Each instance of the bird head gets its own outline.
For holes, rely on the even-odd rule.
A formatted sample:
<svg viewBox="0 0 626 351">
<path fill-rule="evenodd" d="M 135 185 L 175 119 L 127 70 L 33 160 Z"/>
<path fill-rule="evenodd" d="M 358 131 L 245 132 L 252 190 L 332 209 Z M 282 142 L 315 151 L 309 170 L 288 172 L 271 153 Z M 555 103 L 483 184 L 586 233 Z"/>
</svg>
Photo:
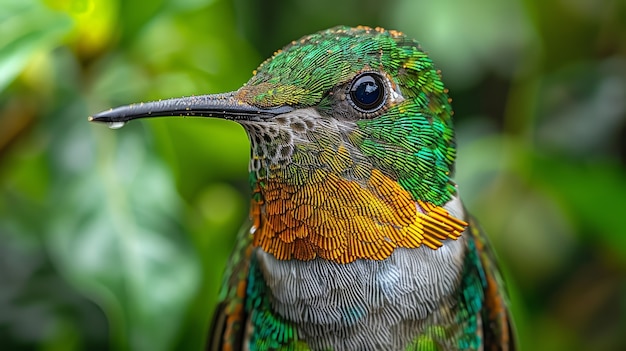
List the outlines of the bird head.
<svg viewBox="0 0 626 351">
<path fill-rule="evenodd" d="M 466 224 L 450 215 L 442 206 L 453 199 L 457 191 L 450 179 L 455 159 L 455 148 L 450 101 L 439 72 L 417 42 L 399 32 L 365 27 L 335 27 L 292 42 L 259 66 L 250 80 L 238 90 L 230 93 L 179 98 L 119 107 L 91 116 L 90 120 L 119 126 L 135 118 L 163 116 L 194 116 L 224 118 L 242 124 L 251 143 L 250 176 L 253 192 L 251 215 L 254 221 L 254 243 L 279 259 L 311 259 L 318 257 L 347 263 L 359 258 L 384 259 L 397 247 L 417 247 L 423 244 L 435 249 L 446 239 L 459 237 Z"/>
</svg>

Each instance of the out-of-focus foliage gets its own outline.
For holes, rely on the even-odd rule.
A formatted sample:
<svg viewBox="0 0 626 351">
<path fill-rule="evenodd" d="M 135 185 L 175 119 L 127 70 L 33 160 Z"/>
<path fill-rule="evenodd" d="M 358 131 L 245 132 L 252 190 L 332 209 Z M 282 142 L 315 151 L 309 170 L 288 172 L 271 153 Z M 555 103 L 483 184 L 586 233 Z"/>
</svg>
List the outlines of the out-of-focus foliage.
<svg viewBox="0 0 626 351">
<path fill-rule="evenodd" d="M 620 0 L 522 1 L 475 0 L 315 1 L 182 0 L 178 1 L 66 0 L 0 0 L 0 261 L 0 346 L 13 350 L 157 350 L 201 349 L 234 234 L 246 219 L 248 145 L 244 131 L 232 122 L 202 119 L 157 119 L 134 122 L 119 132 L 87 123 L 87 115 L 116 105 L 163 98 L 236 90 L 267 55 L 299 36 L 338 24 L 380 26 L 398 29 L 420 40 L 440 67 L 455 102 L 459 150 L 456 178 L 468 208 L 479 218 L 494 243 L 506 271 L 520 344 L 524 350 L 606 350 L 626 348 L 626 142 L 626 4 Z"/>
</svg>

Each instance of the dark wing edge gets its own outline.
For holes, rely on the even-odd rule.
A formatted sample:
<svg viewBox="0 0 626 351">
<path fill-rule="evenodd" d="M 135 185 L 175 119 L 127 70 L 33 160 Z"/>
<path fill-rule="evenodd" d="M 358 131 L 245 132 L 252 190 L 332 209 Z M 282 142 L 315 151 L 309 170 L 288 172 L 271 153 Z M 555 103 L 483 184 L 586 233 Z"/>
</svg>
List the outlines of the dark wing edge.
<svg viewBox="0 0 626 351">
<path fill-rule="evenodd" d="M 219 295 L 220 301 L 217 305 L 209 328 L 205 350 L 208 351 L 237 351 L 242 349 L 245 331 L 245 326 L 247 322 L 247 314 L 244 307 L 245 305 L 246 293 L 250 263 L 250 256 L 252 252 L 251 241 L 251 236 L 249 232 L 250 225 L 246 226 L 238 233 L 235 246 L 228 263 L 224 276 L 224 280 Z"/>
<path fill-rule="evenodd" d="M 506 287 L 498 266 L 495 254 L 489 243 L 489 241 L 484 232 L 475 219 L 471 215 L 469 219 L 470 225 L 470 234 L 474 239 L 484 273 L 484 308 L 482 312 L 484 344 L 484 350 L 492 350 L 513 351 L 517 350 L 516 341 L 514 335 L 514 330 L 508 306 L 508 301 Z"/>
<path fill-rule="evenodd" d="M 226 326 L 227 316 L 225 310 L 225 303 L 222 302 L 217 305 L 214 312 L 209 329 L 208 337 L 205 350 L 208 351 L 218 351 L 223 350 L 223 337 L 225 332 Z"/>
</svg>

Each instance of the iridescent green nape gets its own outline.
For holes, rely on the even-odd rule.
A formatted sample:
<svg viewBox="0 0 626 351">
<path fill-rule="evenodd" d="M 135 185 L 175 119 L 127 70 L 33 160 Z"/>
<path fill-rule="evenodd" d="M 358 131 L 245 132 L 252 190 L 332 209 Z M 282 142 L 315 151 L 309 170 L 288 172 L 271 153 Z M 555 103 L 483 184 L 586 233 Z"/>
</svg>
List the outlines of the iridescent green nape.
<svg viewBox="0 0 626 351">
<path fill-rule="evenodd" d="M 358 120 L 357 124 L 365 137 L 362 146 L 364 153 L 378 160 L 381 164 L 381 169 L 393 169 L 400 185 L 407 190 L 417 199 L 422 199 L 437 205 L 444 205 L 456 191 L 450 183 L 456 152 L 450 100 L 439 73 L 428 56 L 412 41 L 403 39 L 392 53 L 395 64 L 390 64 L 393 76 L 406 100 L 394 106 L 378 118 Z"/>
<path fill-rule="evenodd" d="M 365 155 L 377 161 L 380 169 L 390 169 L 395 172 L 394 177 L 403 188 L 410 192 L 415 199 L 421 199 L 440 206 L 450 200 L 450 196 L 455 193 L 454 187 L 450 186 L 450 178 L 456 152 L 454 140 L 454 134 L 449 116 L 450 108 L 442 109 L 441 115 L 447 115 L 447 119 L 433 118 L 433 112 L 422 107 L 413 99 L 408 99 L 401 104 L 392 108 L 386 113 L 375 119 L 357 121 L 361 133 L 362 141 L 359 145 Z"/>
</svg>

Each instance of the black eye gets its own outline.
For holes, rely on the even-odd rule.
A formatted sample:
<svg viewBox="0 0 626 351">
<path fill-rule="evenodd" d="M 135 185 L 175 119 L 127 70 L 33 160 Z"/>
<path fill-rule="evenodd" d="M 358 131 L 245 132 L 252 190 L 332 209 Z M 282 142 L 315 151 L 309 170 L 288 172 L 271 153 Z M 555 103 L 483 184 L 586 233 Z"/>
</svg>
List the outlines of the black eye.
<svg viewBox="0 0 626 351">
<path fill-rule="evenodd" d="M 378 74 L 371 72 L 367 72 L 359 75 L 354 79 L 349 89 L 349 95 L 356 109 L 367 113 L 376 111 L 382 107 L 386 99 L 386 87 L 381 78 Z"/>
</svg>

